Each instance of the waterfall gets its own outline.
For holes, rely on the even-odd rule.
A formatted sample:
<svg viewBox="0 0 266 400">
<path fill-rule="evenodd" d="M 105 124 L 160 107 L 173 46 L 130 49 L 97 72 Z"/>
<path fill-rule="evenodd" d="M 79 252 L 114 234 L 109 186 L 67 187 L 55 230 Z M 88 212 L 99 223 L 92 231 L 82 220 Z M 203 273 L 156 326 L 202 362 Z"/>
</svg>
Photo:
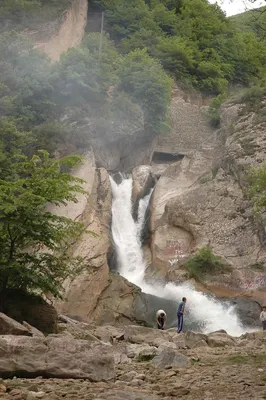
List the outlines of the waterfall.
<svg viewBox="0 0 266 400">
<path fill-rule="evenodd" d="M 235 311 L 233 305 L 222 303 L 213 297 L 195 290 L 192 286 L 184 283 L 177 285 L 170 283 L 163 285 L 152 285 L 145 281 L 144 277 L 146 268 L 141 243 L 141 232 L 145 222 L 145 215 L 150 199 L 151 193 L 140 200 L 139 205 L 137 222 L 133 220 L 132 213 L 132 203 L 131 199 L 132 187 L 132 178 L 126 178 L 122 180 L 121 184 L 116 184 L 114 180 L 110 177 L 113 195 L 112 208 L 112 236 L 117 255 L 119 272 L 124 277 L 141 288 L 144 293 L 151 294 L 169 300 L 174 300 L 178 303 L 184 295 L 187 299 L 187 309 L 190 320 L 195 321 L 200 328 L 202 332 L 207 333 L 224 328 L 231 335 L 238 336 L 249 330 L 244 328 L 241 324 Z"/>
</svg>

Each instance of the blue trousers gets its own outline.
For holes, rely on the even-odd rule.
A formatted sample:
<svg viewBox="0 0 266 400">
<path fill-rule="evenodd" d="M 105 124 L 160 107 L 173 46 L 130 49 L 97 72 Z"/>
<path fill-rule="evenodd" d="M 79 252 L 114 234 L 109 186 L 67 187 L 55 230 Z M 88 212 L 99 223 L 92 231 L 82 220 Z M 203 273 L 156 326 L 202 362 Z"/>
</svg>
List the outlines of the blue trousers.
<svg viewBox="0 0 266 400">
<path fill-rule="evenodd" d="M 182 331 L 183 327 L 183 313 L 177 313 L 178 322 L 177 331 L 179 333 Z"/>
<path fill-rule="evenodd" d="M 263 321 L 262 326 L 263 324 L 263 330 L 266 330 L 266 321 Z"/>
</svg>

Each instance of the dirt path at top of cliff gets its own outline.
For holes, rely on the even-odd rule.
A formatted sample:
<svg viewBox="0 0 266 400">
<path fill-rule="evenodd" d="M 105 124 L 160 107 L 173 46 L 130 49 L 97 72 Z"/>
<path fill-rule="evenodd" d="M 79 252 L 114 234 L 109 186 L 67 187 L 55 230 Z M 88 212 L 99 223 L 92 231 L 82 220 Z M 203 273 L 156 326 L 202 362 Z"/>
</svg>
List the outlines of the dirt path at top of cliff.
<svg viewBox="0 0 266 400">
<path fill-rule="evenodd" d="M 88 1 L 86 0 L 73 0 L 71 6 L 65 14 L 65 20 L 61 25 L 58 32 L 47 42 L 40 42 L 36 43 L 36 48 L 45 53 L 51 58 L 52 62 L 58 61 L 62 53 L 66 51 L 70 48 L 78 46 L 81 42 L 84 36 L 85 32 L 85 28 L 87 23 Z"/>
</svg>

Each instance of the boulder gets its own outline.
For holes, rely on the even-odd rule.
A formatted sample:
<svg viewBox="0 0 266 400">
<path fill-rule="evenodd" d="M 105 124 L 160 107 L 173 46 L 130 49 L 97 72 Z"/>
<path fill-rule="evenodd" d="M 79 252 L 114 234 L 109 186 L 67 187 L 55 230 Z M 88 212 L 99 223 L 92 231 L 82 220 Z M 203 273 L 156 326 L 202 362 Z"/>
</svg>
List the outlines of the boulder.
<svg viewBox="0 0 266 400">
<path fill-rule="evenodd" d="M 112 350 L 108 346 L 95 344 L 91 345 L 88 341 L 74 339 L 66 337 L 52 337 L 45 339 L 33 337 L 15 336 L 0 336 L 0 376 L 5 377 L 12 377 L 19 374 L 22 377 L 35 377 L 40 376 L 58 378 L 88 379 L 95 382 L 112 380 L 115 376 L 114 365 L 114 360 Z"/>
<path fill-rule="evenodd" d="M 16 335 L 29 336 L 33 336 L 27 328 L 16 321 L 12 319 L 6 315 L 2 313 L 0 313 L 0 335 Z"/>
<path fill-rule="evenodd" d="M 127 344 L 126 349 L 127 356 L 130 358 L 139 358 L 143 361 L 146 359 L 153 358 L 157 353 L 157 349 L 155 346 L 151 346 L 147 344 Z"/>
<path fill-rule="evenodd" d="M 45 340 L 41 338 L 21 336 L 0 336 L 0 376 L 10 378 L 19 374 L 20 376 L 29 377 L 39 376 L 43 375 L 46 369 L 46 357 L 48 349 Z"/>
<path fill-rule="evenodd" d="M 125 340 L 131 343 L 140 344 L 145 343 L 150 345 L 151 346 L 159 347 L 162 342 L 172 342 L 172 337 L 165 331 L 148 328 L 139 326 L 127 326 L 125 329 Z"/>
<path fill-rule="evenodd" d="M 94 335 L 101 340 L 105 342 L 109 342 L 111 343 L 115 341 L 123 341 L 124 339 L 124 330 L 121 326 L 121 328 L 117 328 L 113 326 L 109 325 L 105 325 L 103 326 L 97 326 L 94 331 Z"/>
<path fill-rule="evenodd" d="M 36 328 L 32 326 L 25 321 L 24 320 L 22 325 L 30 332 L 30 334 L 34 337 L 36 337 L 45 338 L 44 334 Z"/>
<path fill-rule="evenodd" d="M 207 344 L 211 347 L 217 347 L 234 346 L 236 343 L 234 339 L 232 337 L 225 333 L 219 332 L 215 332 L 207 336 Z"/>
<path fill-rule="evenodd" d="M 56 309 L 51 305 L 46 302 L 40 297 L 28 294 L 19 290 L 10 290 L 7 295 L 6 300 L 5 298 L 4 312 L 10 317 L 21 323 L 26 322 L 40 331 L 46 333 L 57 333 L 57 327 L 58 317 Z"/>
<path fill-rule="evenodd" d="M 102 343 L 93 333 L 93 327 L 88 324 L 82 323 L 79 323 L 75 324 L 59 324 L 59 332 L 63 335 L 70 336 L 75 339 L 86 340 L 91 342 L 95 342 Z"/>
<path fill-rule="evenodd" d="M 187 357 L 171 349 L 163 349 L 160 353 L 153 358 L 152 363 L 155 367 L 161 368 L 172 367 L 185 367 L 190 365 L 190 363 Z"/>
<path fill-rule="evenodd" d="M 193 349 L 199 347 L 204 347 L 208 346 L 207 341 L 207 335 L 205 335 L 201 333 L 197 333 L 190 331 L 188 331 L 185 335 L 185 344 L 188 348 Z"/>
<path fill-rule="evenodd" d="M 49 377 L 67 378 L 84 379 L 88 379 L 95 382 L 112 380 L 115 376 L 114 365 L 114 360 L 112 350 L 109 346 L 93 344 L 87 341 L 81 340 L 76 340 L 65 338 L 48 338 L 47 341 L 48 352 L 47 350 L 46 361 L 47 365 L 46 368 L 45 375 Z"/>
</svg>

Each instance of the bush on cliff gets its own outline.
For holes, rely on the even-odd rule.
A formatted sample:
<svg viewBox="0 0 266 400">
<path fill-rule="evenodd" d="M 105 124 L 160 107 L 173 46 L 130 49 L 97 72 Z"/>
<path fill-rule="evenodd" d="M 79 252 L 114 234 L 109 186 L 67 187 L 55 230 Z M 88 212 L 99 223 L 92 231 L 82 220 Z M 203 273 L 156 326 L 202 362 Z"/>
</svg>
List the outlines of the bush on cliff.
<svg viewBox="0 0 266 400">
<path fill-rule="evenodd" d="M 205 276 L 210 275 L 222 273 L 227 271 L 228 267 L 221 261 L 221 257 L 214 255 L 212 248 L 208 246 L 199 249 L 195 255 L 186 263 L 186 267 L 190 278 L 194 278 L 199 281 L 203 279 Z"/>
<path fill-rule="evenodd" d="M 261 167 L 257 168 L 251 168 L 247 177 L 247 181 L 249 185 L 248 192 L 253 203 L 255 212 L 265 211 L 266 207 L 266 163 L 264 163 Z"/>
</svg>

